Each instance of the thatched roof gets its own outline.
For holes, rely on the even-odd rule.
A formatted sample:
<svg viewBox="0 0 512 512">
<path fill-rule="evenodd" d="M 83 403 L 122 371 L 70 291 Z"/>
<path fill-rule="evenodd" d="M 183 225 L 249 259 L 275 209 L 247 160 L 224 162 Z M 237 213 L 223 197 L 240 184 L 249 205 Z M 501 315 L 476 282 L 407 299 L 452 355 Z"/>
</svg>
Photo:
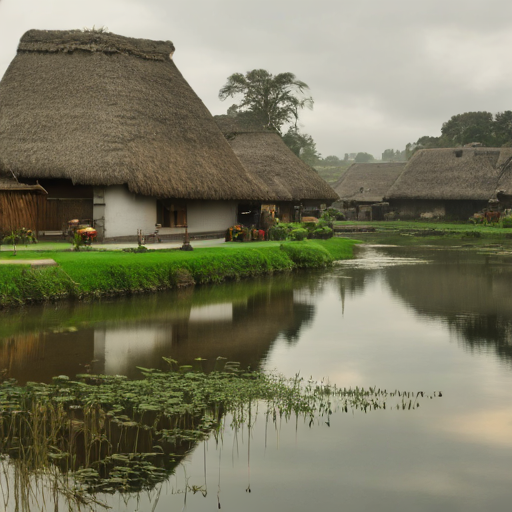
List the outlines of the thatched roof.
<svg viewBox="0 0 512 512">
<path fill-rule="evenodd" d="M 17 179 L 12 174 L 4 173 L 0 172 L 0 191 L 5 191 L 9 192 L 14 191 L 33 191 L 40 194 L 47 194 L 47 192 L 42 186 L 37 183 L 36 185 L 30 185 L 19 183 Z"/>
<path fill-rule="evenodd" d="M 464 148 L 446 149 L 427 149 L 421 150 L 414 154 L 399 177 L 389 191 L 387 197 L 391 199 L 465 200 L 488 200 L 495 196 L 496 185 L 501 172 L 499 148 Z"/>
<path fill-rule="evenodd" d="M 339 196 L 341 200 L 349 201 L 368 202 L 381 202 L 386 195 L 390 188 L 405 168 L 405 162 L 394 162 L 392 163 L 353 163 L 333 187 L 335 191 Z"/>
<path fill-rule="evenodd" d="M 508 196 L 512 196 L 512 148 L 508 147 L 506 148 L 501 148 L 500 157 L 498 164 L 500 165 L 501 173 L 498 182 L 497 186 L 498 198 L 502 195 Z"/>
<path fill-rule="evenodd" d="M 315 170 L 301 160 L 287 147 L 278 133 L 264 129 L 256 123 L 245 122 L 239 123 L 236 119 L 229 116 L 215 116 L 216 121 L 228 140 L 234 152 L 248 171 L 268 186 L 272 190 L 273 200 L 280 201 L 320 200 L 328 203 L 338 200 L 338 195 L 318 174 Z"/>
<path fill-rule="evenodd" d="M 250 176 L 233 153 L 209 112 L 179 72 L 170 56 L 174 51 L 173 43 L 129 38 L 108 33 L 72 31 L 47 31 L 31 30 L 22 37 L 17 54 L 0 83 L 0 169 L 11 171 L 20 178 L 70 179 L 76 184 L 99 186 L 126 184 L 132 192 L 144 195 L 190 199 L 268 199 L 268 192 Z"/>
</svg>

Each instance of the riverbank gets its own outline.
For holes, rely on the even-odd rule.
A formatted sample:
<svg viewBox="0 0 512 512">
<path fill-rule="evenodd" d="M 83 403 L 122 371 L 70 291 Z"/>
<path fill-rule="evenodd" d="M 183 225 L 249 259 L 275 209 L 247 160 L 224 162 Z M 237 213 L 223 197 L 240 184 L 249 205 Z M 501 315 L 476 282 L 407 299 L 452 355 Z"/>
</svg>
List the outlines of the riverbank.
<svg viewBox="0 0 512 512">
<path fill-rule="evenodd" d="M 23 251 L 22 259 L 52 259 L 57 263 L 57 267 L 33 268 L 27 265 L 3 265 L 0 269 L 0 307 L 13 306 L 62 299 L 83 299 L 91 297 L 114 296 L 184 287 L 199 284 L 215 283 L 305 268 L 323 268 L 335 261 L 353 257 L 354 240 L 334 238 L 327 240 L 308 240 L 301 242 L 279 242 L 229 243 L 221 246 L 197 249 L 191 252 L 175 250 L 157 250 L 140 253 L 117 251 L 85 251 L 81 252 L 59 251 Z M 1 260 L 14 260 L 19 257 L 3 251 L 0 255 Z"/>
<path fill-rule="evenodd" d="M 356 237 L 361 240 L 379 244 L 414 245 L 466 245 L 485 246 L 491 244 L 499 244 L 505 247 L 512 248 L 512 229 L 495 225 L 473 224 L 464 222 L 426 221 L 419 220 L 413 221 L 334 221 L 334 228 L 337 236 Z"/>
</svg>

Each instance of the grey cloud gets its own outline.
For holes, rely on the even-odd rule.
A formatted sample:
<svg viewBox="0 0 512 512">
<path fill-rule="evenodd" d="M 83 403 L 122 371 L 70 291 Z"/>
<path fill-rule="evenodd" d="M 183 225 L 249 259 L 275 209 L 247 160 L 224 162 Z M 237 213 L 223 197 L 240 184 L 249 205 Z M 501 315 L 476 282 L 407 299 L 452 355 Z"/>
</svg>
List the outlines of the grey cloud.
<svg viewBox="0 0 512 512">
<path fill-rule="evenodd" d="M 503 111 L 511 108 L 508 87 L 510 75 L 506 68 L 508 49 L 512 43 L 512 4 L 503 0 L 480 1 L 432 0 L 425 2 L 394 0 L 361 0 L 357 2 L 280 0 L 254 2 L 243 0 L 200 0 L 185 2 L 162 0 L 122 0 L 78 2 L 59 0 L 44 4 L 38 0 L 1 0 L 0 5 L 0 75 L 16 53 L 17 41 L 28 28 L 64 29 L 106 25 L 111 31 L 128 36 L 172 40 L 176 47 L 175 61 L 186 78 L 213 113 L 223 113 L 232 102 L 220 102 L 216 95 L 230 73 L 264 67 L 272 72 L 291 71 L 310 85 L 316 104 L 315 111 L 303 114 L 303 130 L 313 135 L 321 153 L 342 156 L 344 152 L 367 151 L 377 156 L 388 147 L 399 148 L 425 134 L 437 135 L 442 123 L 455 114 L 473 110 Z"/>
</svg>

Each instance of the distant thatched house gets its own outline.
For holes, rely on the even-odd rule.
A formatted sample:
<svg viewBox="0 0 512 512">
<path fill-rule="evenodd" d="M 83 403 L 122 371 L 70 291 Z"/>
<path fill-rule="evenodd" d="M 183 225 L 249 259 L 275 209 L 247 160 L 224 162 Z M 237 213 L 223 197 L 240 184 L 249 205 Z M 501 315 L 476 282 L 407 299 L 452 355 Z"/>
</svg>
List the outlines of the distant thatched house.
<svg viewBox="0 0 512 512">
<path fill-rule="evenodd" d="M 498 181 L 504 170 L 499 148 L 458 148 L 454 149 L 429 149 L 421 150 L 414 154 L 399 177 L 392 186 L 387 195 L 390 206 L 397 211 L 402 218 L 417 217 L 424 214 L 455 219 L 465 219 L 489 205 L 488 201 L 495 197 Z"/>
<path fill-rule="evenodd" d="M 214 116 L 217 123 L 227 139 L 234 152 L 249 173 L 262 182 L 270 189 L 270 200 L 277 209 L 276 213 L 282 221 L 287 222 L 298 220 L 297 216 L 309 209 L 319 209 L 321 205 L 329 205 L 338 199 L 337 194 L 319 175 L 315 170 L 301 160 L 287 147 L 278 133 L 264 129 L 256 124 L 242 121 L 234 116 Z"/>
<path fill-rule="evenodd" d="M 31 30 L 22 37 L 17 54 L 0 83 L 0 171 L 9 171 L 27 183 L 38 181 L 48 192 L 47 211 L 39 231 L 59 230 L 72 218 L 92 219 L 102 235 L 107 238 L 134 237 L 138 228 L 151 233 L 157 223 L 163 225 L 160 234 L 165 236 L 183 232 L 186 224 L 191 232 L 219 232 L 236 222 L 238 201 L 266 200 L 270 197 L 265 187 L 247 172 L 236 157 L 209 112 L 179 72 L 172 60 L 173 43 L 129 38 L 107 33 L 74 31 L 45 31 Z"/>
<path fill-rule="evenodd" d="M 12 230 L 18 229 L 23 227 L 31 230 L 35 232 L 38 226 L 39 215 L 43 210 L 47 192 L 39 184 L 31 185 L 26 185 L 21 183 L 11 174 L 4 173 L 0 172 L 0 239 Z"/>
<path fill-rule="evenodd" d="M 405 162 L 394 162 L 392 163 L 356 163 L 352 164 L 338 181 L 333 186 L 335 192 L 339 195 L 341 205 L 344 210 L 351 208 L 355 208 L 356 212 L 360 206 L 369 206 L 376 203 L 381 203 L 391 187 L 405 168 Z M 369 214 L 372 210 L 368 208 Z"/>
</svg>

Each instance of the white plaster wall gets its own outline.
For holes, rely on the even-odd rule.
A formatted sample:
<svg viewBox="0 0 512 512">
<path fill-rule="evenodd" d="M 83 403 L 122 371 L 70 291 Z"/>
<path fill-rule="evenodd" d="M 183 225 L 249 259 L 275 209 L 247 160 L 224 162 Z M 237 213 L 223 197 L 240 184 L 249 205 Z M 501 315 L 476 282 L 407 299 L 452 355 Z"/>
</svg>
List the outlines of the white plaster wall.
<svg viewBox="0 0 512 512">
<path fill-rule="evenodd" d="M 189 233 L 216 231 L 221 231 L 225 230 L 236 223 L 238 203 L 235 201 L 191 201 L 187 203 L 187 222 Z"/>
<path fill-rule="evenodd" d="M 152 197 L 141 196 L 132 193 L 123 185 L 115 186 L 105 187 L 105 237 L 108 238 L 124 236 L 131 236 L 135 237 L 137 234 L 137 229 L 142 229 L 145 234 L 154 232 L 156 220 L 156 199 Z"/>
</svg>

